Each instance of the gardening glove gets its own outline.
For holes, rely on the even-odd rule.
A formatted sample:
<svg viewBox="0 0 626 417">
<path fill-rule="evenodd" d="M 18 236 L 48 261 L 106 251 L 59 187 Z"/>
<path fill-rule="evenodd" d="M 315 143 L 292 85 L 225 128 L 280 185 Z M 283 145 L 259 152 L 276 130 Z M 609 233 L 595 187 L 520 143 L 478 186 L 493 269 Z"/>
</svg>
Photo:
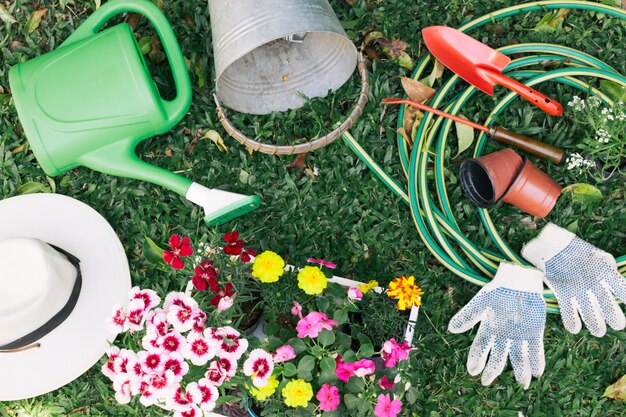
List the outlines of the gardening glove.
<svg viewBox="0 0 626 417">
<path fill-rule="evenodd" d="M 582 240 L 572 233 L 551 223 L 543 228 L 538 237 L 526 244 L 522 250 L 522 256 L 537 267 L 545 272 L 545 282 L 553 292 L 559 304 L 563 323 L 568 331 L 575 334 L 582 330 L 580 316 L 592 335 L 600 337 L 606 333 L 606 322 L 614 329 L 621 330 L 626 327 L 626 319 L 613 295 L 626 302 L 626 281 L 618 271 L 616 262 L 613 256 Z"/>
<path fill-rule="evenodd" d="M 514 372 L 516 381 L 528 389 L 532 376 L 538 377 L 543 374 L 545 363 L 543 336 L 546 317 L 546 306 L 542 295 L 543 291 L 542 272 L 534 268 L 502 262 L 493 280 L 482 288 L 471 301 L 456 314 L 450 322 L 448 330 L 453 333 L 461 333 L 467 331 L 480 321 L 481 323 L 470 349 L 467 361 L 467 371 L 474 376 L 482 372 L 481 383 L 488 386 L 503 370 L 509 356 Z"/>
</svg>

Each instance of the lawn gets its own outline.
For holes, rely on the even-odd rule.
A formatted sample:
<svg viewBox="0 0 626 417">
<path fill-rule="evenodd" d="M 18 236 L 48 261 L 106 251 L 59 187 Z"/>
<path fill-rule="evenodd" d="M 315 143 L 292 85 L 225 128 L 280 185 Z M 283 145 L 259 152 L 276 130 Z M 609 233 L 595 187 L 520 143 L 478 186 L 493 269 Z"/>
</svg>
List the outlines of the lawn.
<svg viewBox="0 0 626 417">
<path fill-rule="evenodd" d="M 414 275 L 425 292 L 415 341 L 420 353 L 414 372 L 419 375 L 419 397 L 411 412 L 414 417 L 463 416 L 545 416 L 625 416 L 624 403 L 601 397 L 606 387 L 626 373 L 626 333 L 611 330 L 600 340 L 584 330 L 576 336 L 565 331 L 557 314 L 548 315 L 545 341 L 547 366 L 544 376 L 533 381 L 527 392 L 516 384 L 510 367 L 488 388 L 466 373 L 465 360 L 476 330 L 456 336 L 446 331 L 449 320 L 479 289 L 444 269 L 421 241 L 407 205 L 388 190 L 341 140 L 307 156 L 304 166 L 292 166 L 294 157 L 281 157 L 249 152 L 227 136 L 218 121 L 212 96 L 214 72 L 207 1 L 167 0 L 163 6 L 189 63 L 194 92 L 192 107 L 181 123 L 167 134 L 142 143 L 136 151 L 143 160 L 179 173 L 203 185 L 262 197 L 258 210 L 218 227 L 206 227 L 201 211 L 170 191 L 150 184 L 104 175 L 81 167 L 55 178 L 46 177 L 30 151 L 10 98 L 8 71 L 11 66 L 57 48 L 94 9 L 96 1 L 0 1 L 18 22 L 0 22 L 0 193 L 4 199 L 27 191 L 55 192 L 76 198 L 97 209 L 116 229 L 130 262 L 133 284 L 165 291 L 181 289 L 182 278 L 156 270 L 142 255 L 146 235 L 163 247 L 172 233 L 190 236 L 195 241 L 216 237 L 235 229 L 258 251 L 270 249 L 282 255 L 288 263 L 303 264 L 308 257 L 323 258 L 338 264 L 336 275 L 364 281 L 377 278 L 383 284 L 400 275 Z M 351 7 L 345 0 L 332 0 L 333 7 L 353 41 L 360 45 L 364 32 L 374 29 L 408 43 L 407 53 L 417 62 L 427 52 L 419 33 L 422 28 L 434 24 L 457 27 L 487 13 L 519 3 L 513 0 L 357 0 Z M 520 14 L 485 27 L 476 37 L 496 47 L 516 42 L 560 43 L 596 56 L 626 74 L 625 21 L 575 9 L 554 32 L 532 31 L 547 11 Z M 168 414 L 135 402 L 118 406 L 108 380 L 100 373 L 98 364 L 76 381 L 55 392 L 34 399 L 0 404 L 0 416 L 159 416 Z M 397 108 L 380 105 L 382 97 L 403 95 L 399 78 L 412 72 L 381 56 L 383 60 L 372 64 L 370 101 L 351 133 L 389 175 L 406 184 L 396 145 Z M 359 83 L 356 74 L 349 83 L 325 99 L 316 99 L 300 110 L 260 117 L 229 112 L 235 124 L 249 135 L 270 143 L 291 143 L 293 138 L 321 136 L 347 113 L 358 95 Z M 582 204 L 565 195 L 548 219 L 562 226 L 576 227 L 578 235 L 618 257 L 624 253 L 626 214 L 623 177 L 599 187 L 605 196 L 600 202 Z M 498 121 L 500 125 L 574 149 L 578 132 L 572 125 L 554 125 L 524 100 L 516 100 Z M 547 222 L 531 218 L 500 204 L 490 212 L 498 230 L 515 252 Z M 460 159 L 451 158 L 449 198 L 461 228 L 481 246 L 491 246 L 477 215 L 454 182 Z M 486 96 L 473 98 L 464 109 L 465 116 L 482 122 L 495 102 Z M 172 93 L 168 83 L 168 66 L 150 61 L 156 82 L 166 96 Z M 573 177 L 564 167 L 549 166 L 550 173 L 564 185 L 588 180 Z M 212 128 L 222 134 L 228 149 L 224 152 L 203 135 Z M 577 92 L 561 86 L 550 91 L 564 104 Z M 144 20 L 135 28 L 139 39 L 153 34 Z M 34 11 L 48 9 L 39 23 L 29 19 Z"/>
</svg>

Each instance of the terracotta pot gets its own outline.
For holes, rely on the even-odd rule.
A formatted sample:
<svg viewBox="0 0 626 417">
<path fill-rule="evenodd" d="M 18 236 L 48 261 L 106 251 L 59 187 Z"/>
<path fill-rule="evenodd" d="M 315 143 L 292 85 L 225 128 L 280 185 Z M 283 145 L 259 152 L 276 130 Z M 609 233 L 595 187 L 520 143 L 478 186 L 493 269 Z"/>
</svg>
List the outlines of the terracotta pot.
<svg viewBox="0 0 626 417">
<path fill-rule="evenodd" d="M 558 184 L 549 176 L 537 168 L 526 157 L 519 174 L 501 200 L 514 206 L 531 215 L 543 218 L 550 212 L 561 194 L 562 187 Z"/>
<path fill-rule="evenodd" d="M 523 164 L 522 158 L 514 151 L 510 149 L 506 149 L 488 154 L 475 159 L 466 159 L 461 165 L 459 176 L 461 185 L 467 197 L 476 205 L 480 207 L 486 208 L 491 206 L 503 196 L 519 173 Z"/>
</svg>

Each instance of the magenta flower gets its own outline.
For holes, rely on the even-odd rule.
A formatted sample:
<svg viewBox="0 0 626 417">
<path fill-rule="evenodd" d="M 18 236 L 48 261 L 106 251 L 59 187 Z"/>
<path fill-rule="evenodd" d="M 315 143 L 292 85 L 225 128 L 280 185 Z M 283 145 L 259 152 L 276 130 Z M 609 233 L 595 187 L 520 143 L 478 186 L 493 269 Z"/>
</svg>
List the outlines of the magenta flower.
<svg viewBox="0 0 626 417">
<path fill-rule="evenodd" d="M 249 358 L 244 362 L 243 367 L 244 374 L 252 377 L 252 381 L 255 387 L 264 387 L 268 382 L 274 368 L 274 362 L 271 354 L 262 349 L 255 349 L 249 354 Z"/>
<path fill-rule="evenodd" d="M 333 411 L 337 409 L 340 401 L 340 397 L 338 392 L 338 388 L 334 386 L 329 386 L 328 384 L 324 384 L 321 388 L 316 395 L 316 397 L 320 402 L 320 409 L 323 411 Z"/>
<path fill-rule="evenodd" d="M 358 361 L 351 364 L 354 370 L 354 374 L 359 377 L 362 377 L 373 374 L 375 371 L 375 366 L 374 362 L 368 359 L 362 359 Z"/>
<path fill-rule="evenodd" d="M 389 379 L 385 376 L 384 376 L 379 380 L 379 384 L 382 390 L 383 389 L 392 389 L 394 386 L 395 385 L 393 381 L 387 380 Z"/>
<path fill-rule="evenodd" d="M 398 361 L 404 360 L 408 358 L 410 350 L 415 350 L 410 347 L 408 343 L 404 342 L 401 344 L 397 343 L 394 338 L 384 342 L 382 350 L 381 355 L 384 361 L 385 367 L 395 367 Z"/>
<path fill-rule="evenodd" d="M 348 295 L 348 299 L 353 300 L 361 300 L 363 296 L 362 292 L 356 287 L 350 287 L 347 294 Z"/>
<path fill-rule="evenodd" d="M 276 349 L 276 353 L 273 356 L 274 362 L 277 363 L 285 362 L 294 359 L 296 356 L 294 349 L 289 345 L 284 345 Z"/>
<path fill-rule="evenodd" d="M 296 329 L 298 332 L 298 337 L 303 338 L 307 336 L 311 338 L 316 338 L 323 329 L 332 330 L 332 326 L 339 324 L 335 320 L 329 319 L 324 313 L 316 312 L 312 312 L 298 322 Z"/>
<path fill-rule="evenodd" d="M 333 263 L 320 259 L 318 260 L 313 258 L 309 258 L 308 257 L 307 262 L 319 264 L 326 267 L 330 269 L 336 269 L 336 265 Z"/>
<path fill-rule="evenodd" d="M 342 361 L 342 357 L 338 356 L 336 360 L 336 367 L 335 372 L 339 380 L 343 382 L 348 382 L 349 378 L 355 374 L 354 372 L 353 363 L 347 363 Z"/>
<path fill-rule="evenodd" d="M 396 417 L 399 412 L 401 411 L 402 403 L 400 400 L 395 399 L 392 401 L 389 394 L 380 394 L 378 398 L 378 402 L 374 410 L 374 414 L 378 417 Z"/>
<path fill-rule="evenodd" d="M 175 234 L 170 237 L 169 244 L 173 251 L 164 251 L 163 258 L 165 263 L 170 264 L 173 269 L 184 269 L 184 264 L 181 257 L 189 256 L 193 255 L 194 252 L 191 246 L 190 239 L 186 237 L 181 238 L 179 234 Z"/>
<path fill-rule="evenodd" d="M 302 313 L 302 308 L 300 304 L 296 301 L 294 301 L 294 305 L 291 310 L 291 312 L 292 314 L 297 316 L 301 319 L 303 318 Z"/>
</svg>

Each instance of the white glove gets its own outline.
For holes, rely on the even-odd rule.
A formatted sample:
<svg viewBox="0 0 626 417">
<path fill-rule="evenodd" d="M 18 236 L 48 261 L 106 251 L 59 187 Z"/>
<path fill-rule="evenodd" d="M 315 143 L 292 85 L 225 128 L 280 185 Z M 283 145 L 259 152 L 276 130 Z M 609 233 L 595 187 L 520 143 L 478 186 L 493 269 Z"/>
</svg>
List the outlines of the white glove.
<svg viewBox="0 0 626 417">
<path fill-rule="evenodd" d="M 502 262 L 493 280 L 482 288 L 473 299 L 454 316 L 450 322 L 448 330 L 453 333 L 461 333 L 467 331 L 480 321 L 480 326 L 469 352 L 467 363 L 468 372 L 472 375 L 477 375 L 483 371 L 481 381 L 483 385 L 489 385 L 503 370 L 509 357 L 517 382 L 523 384 L 525 389 L 529 387 L 532 377 L 542 376 L 545 366 L 543 338 L 546 316 L 546 306 L 542 295 L 543 291 L 542 272 L 534 268 Z"/>
<path fill-rule="evenodd" d="M 545 271 L 545 282 L 553 292 L 559 304 L 563 323 L 568 331 L 575 334 L 581 330 L 582 326 L 579 314 L 592 335 L 600 337 L 606 334 L 606 323 L 617 331 L 626 328 L 626 319 L 613 295 L 626 303 L 626 281 L 618 271 L 616 262 L 613 256 L 582 240 L 572 233 L 551 223 L 543 228 L 538 237 L 526 244 L 522 251 L 522 256 L 537 267 Z"/>
</svg>

